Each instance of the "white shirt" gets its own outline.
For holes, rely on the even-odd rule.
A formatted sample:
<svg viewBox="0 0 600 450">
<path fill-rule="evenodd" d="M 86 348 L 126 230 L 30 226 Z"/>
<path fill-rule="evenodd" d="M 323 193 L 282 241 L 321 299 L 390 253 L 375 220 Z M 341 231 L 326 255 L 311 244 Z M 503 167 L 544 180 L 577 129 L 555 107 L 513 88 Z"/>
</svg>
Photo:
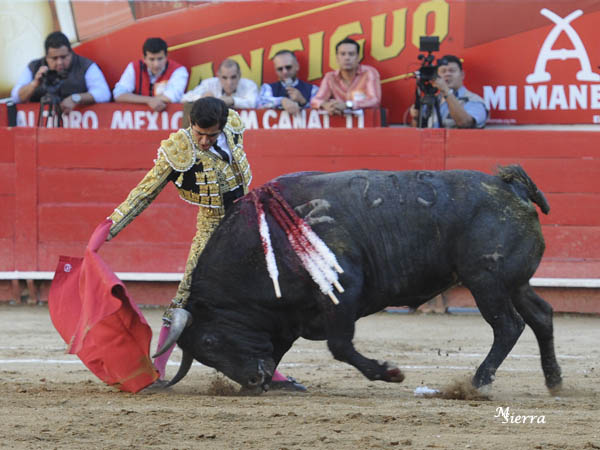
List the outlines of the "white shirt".
<svg viewBox="0 0 600 450">
<path fill-rule="evenodd" d="M 227 153 L 229 157 L 229 161 L 232 161 L 232 153 L 230 148 L 229 147 L 226 136 L 223 132 L 218 136 L 216 144 L 221 148 L 221 149 Z M 211 146 L 210 149 L 211 153 L 212 153 L 221 158 L 221 155 L 215 150 L 213 146 Z"/>
<path fill-rule="evenodd" d="M 92 95 L 96 103 L 109 102 L 111 98 L 110 90 L 102 72 L 96 63 L 92 63 L 86 71 L 85 74 L 85 80 L 87 88 L 87 92 Z M 35 74 L 32 74 L 30 69 L 27 66 L 22 72 L 19 77 L 16 84 L 11 91 L 11 96 L 14 103 L 21 103 L 18 93 L 22 87 L 32 82 Z"/>
<path fill-rule="evenodd" d="M 186 68 L 181 66 L 172 73 L 169 79 L 154 86 L 154 95 L 157 96 L 162 94 L 169 98 L 173 103 L 180 102 L 187 86 L 188 76 L 188 72 Z M 136 85 L 134 63 L 130 62 L 127 66 L 118 82 L 117 82 L 113 91 L 113 96 L 116 100 L 118 96 L 127 93 L 134 93 Z M 150 78 L 150 82 L 154 84 L 160 75 L 156 76 L 147 70 Z"/>
<path fill-rule="evenodd" d="M 232 96 L 234 103 L 233 108 L 255 108 L 258 95 L 258 87 L 251 79 L 241 78 L 235 91 Z M 219 78 L 213 77 L 204 80 L 191 91 L 187 92 L 182 98 L 182 102 L 193 102 L 198 99 L 203 97 L 207 94 L 216 98 L 221 98 L 225 95 L 222 88 Z"/>
</svg>

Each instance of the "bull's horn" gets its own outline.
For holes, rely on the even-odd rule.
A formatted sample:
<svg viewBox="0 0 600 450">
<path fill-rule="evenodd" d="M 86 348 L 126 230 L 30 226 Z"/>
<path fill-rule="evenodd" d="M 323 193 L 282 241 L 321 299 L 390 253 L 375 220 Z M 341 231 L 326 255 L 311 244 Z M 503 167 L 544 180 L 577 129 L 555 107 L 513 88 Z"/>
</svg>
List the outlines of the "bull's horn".
<svg viewBox="0 0 600 450">
<path fill-rule="evenodd" d="M 165 341 L 162 346 L 152 357 L 155 358 L 166 352 L 179 338 L 184 329 L 192 322 L 192 316 L 188 311 L 182 308 L 174 308 L 172 311 L 172 320 L 169 329 L 169 333 Z"/>
<path fill-rule="evenodd" d="M 188 372 L 191 367 L 194 357 L 193 359 L 192 353 L 187 351 L 183 351 L 183 354 L 180 366 L 177 373 L 173 379 L 168 382 L 167 387 L 172 386 L 181 380 Z"/>
</svg>

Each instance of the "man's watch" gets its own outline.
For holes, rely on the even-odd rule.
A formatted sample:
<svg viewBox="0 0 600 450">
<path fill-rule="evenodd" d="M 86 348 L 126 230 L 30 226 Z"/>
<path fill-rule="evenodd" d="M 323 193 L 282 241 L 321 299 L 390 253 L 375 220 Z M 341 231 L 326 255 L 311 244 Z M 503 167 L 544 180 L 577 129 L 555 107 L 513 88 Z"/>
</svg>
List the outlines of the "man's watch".
<svg viewBox="0 0 600 450">
<path fill-rule="evenodd" d="M 353 102 L 349 100 L 345 102 L 346 107 L 349 109 L 353 109 Z"/>
<path fill-rule="evenodd" d="M 75 104 L 76 104 L 80 103 L 81 99 L 81 95 L 78 93 L 76 93 L 71 95 L 71 98 Z"/>
</svg>

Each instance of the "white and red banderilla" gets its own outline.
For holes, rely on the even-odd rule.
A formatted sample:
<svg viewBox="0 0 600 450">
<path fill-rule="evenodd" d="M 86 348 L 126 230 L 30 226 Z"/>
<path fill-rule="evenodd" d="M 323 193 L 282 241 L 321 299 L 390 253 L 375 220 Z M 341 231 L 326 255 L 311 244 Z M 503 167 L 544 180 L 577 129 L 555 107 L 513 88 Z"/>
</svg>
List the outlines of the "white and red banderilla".
<svg viewBox="0 0 600 450">
<path fill-rule="evenodd" d="M 333 291 L 333 287 L 342 294 L 344 290 L 337 278 L 343 271 L 334 254 L 304 220 L 298 216 L 288 203 L 274 187 L 267 185 L 252 192 L 253 200 L 257 213 L 259 230 L 268 271 L 273 283 L 276 297 L 281 299 L 281 291 L 278 280 L 279 274 L 272 245 L 264 208 L 260 199 L 260 192 L 268 193 L 269 197 L 266 204 L 270 213 L 285 233 L 292 248 L 311 277 L 319 287 L 322 293 L 330 297 L 331 301 L 337 305 L 339 301 Z"/>
</svg>

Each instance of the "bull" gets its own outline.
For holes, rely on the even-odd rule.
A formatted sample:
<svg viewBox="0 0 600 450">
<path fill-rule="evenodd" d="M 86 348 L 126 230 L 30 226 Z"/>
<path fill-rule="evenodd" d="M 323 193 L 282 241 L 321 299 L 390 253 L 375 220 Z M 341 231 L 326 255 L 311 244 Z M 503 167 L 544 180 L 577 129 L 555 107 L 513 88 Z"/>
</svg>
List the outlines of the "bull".
<svg viewBox="0 0 600 450">
<path fill-rule="evenodd" d="M 325 340 L 334 358 L 354 366 L 368 379 L 399 383 L 405 377 L 396 365 L 367 358 L 352 346 L 356 320 L 394 305 L 415 308 L 458 283 L 470 289 L 481 314 L 493 330 L 493 345 L 471 380 L 476 388 L 490 384 L 527 324 L 533 329 L 538 342 L 545 382 L 551 393 L 561 388 L 561 371 L 555 356 L 553 337 L 553 312 L 551 306 L 533 291 L 529 282 L 541 260 L 545 245 L 535 204 L 547 215 L 550 208 L 543 194 L 520 166 L 499 167 L 497 175 L 465 170 L 392 172 L 363 170 L 332 173 L 309 172 L 280 176 L 258 191 L 248 194 L 232 207 L 207 244 L 194 273 L 190 298 L 185 309 L 177 309 L 164 350 L 176 341 L 184 353 L 180 367 L 171 385 L 184 378 L 194 359 L 216 369 L 251 391 L 267 390 L 275 368 L 296 339 Z M 277 192 L 290 209 L 303 219 L 334 254 L 343 271 L 339 276 L 338 305 L 331 302 L 302 264 L 298 249 L 290 238 L 291 231 L 280 226 L 270 205 L 271 192 Z M 258 231 L 260 225 L 256 211 L 264 208 L 273 253 L 277 264 L 281 298 L 277 298 L 265 259 L 265 243 Z"/>
</svg>

